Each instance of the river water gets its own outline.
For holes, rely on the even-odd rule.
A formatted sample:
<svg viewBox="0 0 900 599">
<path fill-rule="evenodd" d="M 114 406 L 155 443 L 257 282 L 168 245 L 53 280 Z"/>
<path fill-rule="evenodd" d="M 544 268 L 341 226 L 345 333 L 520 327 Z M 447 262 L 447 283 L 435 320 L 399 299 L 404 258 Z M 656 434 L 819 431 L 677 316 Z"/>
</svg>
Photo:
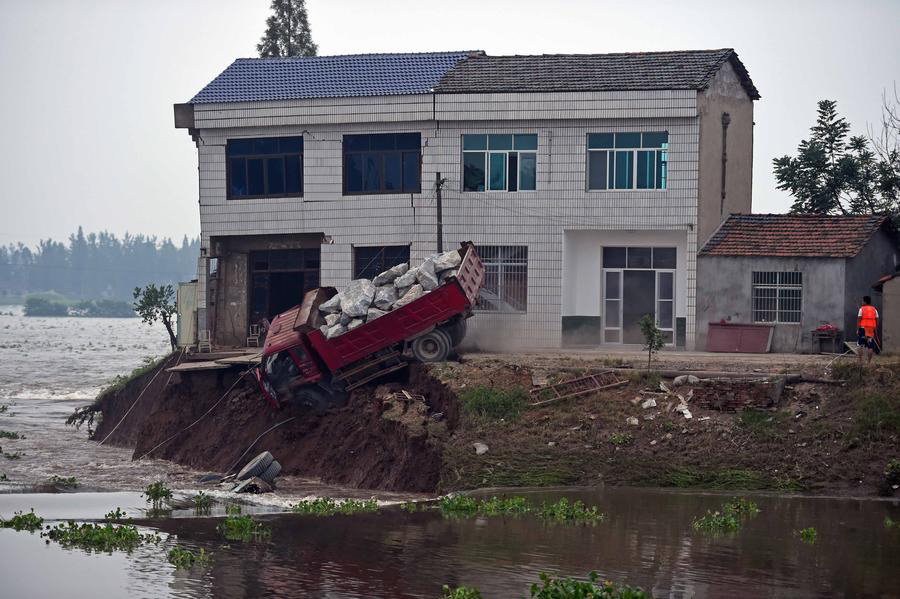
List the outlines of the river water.
<svg viewBox="0 0 900 599">
<path fill-rule="evenodd" d="M 885 527 L 885 516 L 900 522 L 900 505 L 892 500 L 751 495 L 762 511 L 736 534 L 715 537 L 692 529 L 692 519 L 718 506 L 729 496 L 630 488 L 560 489 L 523 492 L 535 503 L 565 497 L 598 505 L 608 518 L 595 526 L 548 525 L 530 517 L 447 519 L 435 509 L 410 513 L 388 507 L 376 513 L 325 518 L 281 513 L 288 502 L 315 492 L 360 497 L 370 494 L 318 486 L 309 481 L 289 481 L 275 496 L 261 497 L 258 505 L 244 507 L 272 526 L 271 538 L 252 543 L 224 542 L 216 531 L 222 506 L 203 519 L 177 509 L 170 518 L 136 520 L 143 527 L 161 532 L 163 544 L 144 546 L 131 553 L 96 554 L 46 543 L 36 534 L 0 529 L 0 594 L 4 597 L 188 597 L 437 598 L 442 584 L 476 586 L 487 599 L 524 597 L 541 572 L 580 577 L 595 569 L 605 578 L 640 586 L 657 597 L 900 597 L 900 528 Z M 13 404 L 0 417 L 0 429 L 26 435 L 24 440 L 1 439 L 4 453 L 23 453 L 17 460 L 0 457 L 0 472 L 10 479 L 0 484 L 0 516 L 32 508 L 50 522 L 69 519 L 91 520 L 119 506 L 136 518 L 145 518 L 146 504 L 137 491 L 154 479 L 164 479 L 183 496 L 194 491 L 199 473 L 155 459 L 133 463 L 130 450 L 98 446 L 62 423 L 75 407 L 88 403 L 107 380 L 167 351 L 165 333 L 132 319 L 25 319 L 17 307 L 13 316 L 0 316 L 0 404 Z M 178 571 L 166 561 L 166 549 L 175 542 L 213 552 L 209 567 Z M 77 493 L 44 493 L 39 485 L 52 475 L 76 476 L 82 485 Z M 804 543 L 796 532 L 809 526 L 817 529 L 816 543 Z"/>
</svg>

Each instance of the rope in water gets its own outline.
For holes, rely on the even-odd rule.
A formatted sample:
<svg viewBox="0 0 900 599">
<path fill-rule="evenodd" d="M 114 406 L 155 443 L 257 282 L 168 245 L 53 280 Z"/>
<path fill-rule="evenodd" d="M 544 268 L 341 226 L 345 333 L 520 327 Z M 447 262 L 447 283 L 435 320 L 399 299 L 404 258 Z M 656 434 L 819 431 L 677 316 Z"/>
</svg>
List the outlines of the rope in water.
<svg viewBox="0 0 900 599">
<path fill-rule="evenodd" d="M 119 421 L 107 435 L 99 443 L 99 445 L 103 445 L 113 434 L 132 411 L 146 391 L 152 384 L 157 377 L 166 367 L 160 367 L 148 383 L 142 390 L 133 403 Z M 179 362 L 185 351 L 184 347 L 179 355 Z M 172 376 L 171 372 L 169 378 L 167 381 L 165 386 L 167 386 Z M 167 361 L 167 365 L 171 360 L 173 356 L 170 356 Z"/>
<path fill-rule="evenodd" d="M 158 444 L 147 452 L 136 459 L 140 461 L 179 435 L 185 432 L 197 424 L 213 411 L 228 395 L 237 384 L 243 380 L 245 376 L 254 370 L 251 368 L 241 373 L 235 381 L 215 403 L 202 415 L 189 425 L 177 432 Z"/>
</svg>

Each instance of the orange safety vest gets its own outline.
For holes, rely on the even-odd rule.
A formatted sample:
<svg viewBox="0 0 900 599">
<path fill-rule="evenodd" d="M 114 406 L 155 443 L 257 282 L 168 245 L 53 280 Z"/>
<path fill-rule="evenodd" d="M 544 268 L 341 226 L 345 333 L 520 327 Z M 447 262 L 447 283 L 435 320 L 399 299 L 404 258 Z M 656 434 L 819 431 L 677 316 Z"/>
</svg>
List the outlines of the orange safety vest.
<svg viewBox="0 0 900 599">
<path fill-rule="evenodd" d="M 864 328 L 866 336 L 873 337 L 877 322 L 876 316 L 877 312 L 874 306 L 868 305 L 861 306 L 861 315 L 859 321 L 859 327 Z"/>
</svg>

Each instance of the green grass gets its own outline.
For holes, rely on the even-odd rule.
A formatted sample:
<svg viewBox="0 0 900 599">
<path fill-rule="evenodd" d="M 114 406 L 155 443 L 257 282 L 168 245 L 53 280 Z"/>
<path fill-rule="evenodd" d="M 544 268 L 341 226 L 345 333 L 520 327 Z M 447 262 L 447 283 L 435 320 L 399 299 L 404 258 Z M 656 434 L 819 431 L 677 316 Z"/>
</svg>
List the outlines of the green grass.
<svg viewBox="0 0 900 599">
<path fill-rule="evenodd" d="M 61 477 L 57 475 L 52 475 L 48 480 L 48 484 L 56 487 L 63 488 L 77 488 L 79 484 L 76 477 Z"/>
<path fill-rule="evenodd" d="M 662 379 L 659 373 L 655 371 L 639 370 L 635 369 L 635 370 L 626 374 L 626 377 L 633 382 L 637 384 L 653 390 L 659 390 L 659 386 Z"/>
<path fill-rule="evenodd" d="M 442 588 L 442 594 L 440 599 L 484 599 L 480 592 L 476 589 L 462 586 L 451 589 L 449 586 L 445 585 Z"/>
<path fill-rule="evenodd" d="M 233 541 L 247 541 L 271 536 L 271 529 L 262 523 L 254 520 L 249 516 L 245 515 L 235 515 L 227 517 L 216 527 L 225 539 Z"/>
<path fill-rule="evenodd" d="M 558 578 L 550 576 L 544 573 L 540 573 L 540 583 L 531 585 L 530 593 L 531 599 L 651 599 L 651 595 L 638 588 L 627 586 L 621 586 L 610 581 L 600 582 L 597 572 L 591 572 L 586 581 L 562 577 Z"/>
<path fill-rule="evenodd" d="M 347 499 L 339 502 L 327 497 L 310 500 L 305 500 L 291 506 L 291 510 L 297 513 L 322 516 L 345 515 L 349 515 L 366 512 L 374 512 L 378 510 L 378 505 L 376 499 L 364 500 L 359 500 Z"/>
<path fill-rule="evenodd" d="M 7 520 L 0 517 L 0 528 L 12 528 L 17 531 L 26 530 L 32 532 L 41 528 L 43 524 L 43 518 L 36 515 L 32 509 L 29 513 L 15 512 L 13 517 Z"/>
<path fill-rule="evenodd" d="M 860 439 L 870 441 L 880 441 L 889 439 L 894 435 L 900 434 L 900 400 L 880 393 L 872 393 L 858 399 L 852 431 L 853 436 Z M 855 393 L 857 397 L 866 390 L 861 390 Z"/>
<path fill-rule="evenodd" d="M 817 537 L 817 530 L 813 527 L 807 527 L 796 532 L 804 543 L 811 544 L 815 544 Z"/>
<path fill-rule="evenodd" d="M 202 548 L 196 553 L 186 548 L 177 545 L 168 552 L 167 557 L 168 561 L 177 567 L 175 569 L 189 569 L 195 565 L 205 566 L 209 561 L 211 555 Z"/>
<path fill-rule="evenodd" d="M 634 437 L 631 434 L 618 432 L 610 435 L 609 439 L 610 443 L 618 447 L 628 445 L 634 441 Z"/>
<path fill-rule="evenodd" d="M 890 485 L 896 484 L 900 484 L 900 458 L 893 458 L 887 462 L 884 473 L 886 483 Z"/>
<path fill-rule="evenodd" d="M 658 472 L 649 474 L 639 482 L 645 486 L 671 487 L 682 488 L 701 488 L 715 490 L 777 490 L 785 492 L 803 491 L 807 487 L 799 481 L 788 478 L 774 478 L 757 471 L 746 469 L 701 470 L 697 468 L 687 467 L 668 467 Z"/>
<path fill-rule="evenodd" d="M 595 524 L 604 520 L 606 516 L 595 506 L 588 507 L 580 500 L 570 503 L 567 498 L 561 498 L 558 502 L 551 504 L 544 503 L 536 512 L 541 519 L 552 522 L 575 524 Z"/>
<path fill-rule="evenodd" d="M 741 429 L 750 434 L 758 441 L 771 441 L 781 438 L 784 434 L 784 425 L 787 420 L 787 415 L 783 412 L 771 412 L 749 408 L 745 408 L 740 414 L 738 421 L 738 425 Z"/>
<path fill-rule="evenodd" d="M 413 502 L 405 502 L 400 505 L 400 509 L 409 513 L 414 513 L 418 511 L 419 507 L 417 503 Z"/>
<path fill-rule="evenodd" d="M 25 439 L 25 436 L 13 431 L 13 432 L 2 430 L 0 430 L 0 438 L 4 438 L 14 440 Z"/>
<path fill-rule="evenodd" d="M 154 510 L 158 510 L 162 509 L 163 505 L 172 498 L 172 491 L 161 481 L 157 481 L 147 486 L 142 496 L 145 496 L 147 502 L 152 504 Z"/>
<path fill-rule="evenodd" d="M 744 521 L 757 515 L 760 511 L 757 505 L 752 501 L 742 498 L 733 498 L 723 504 L 719 510 L 708 510 L 705 515 L 694 519 L 692 523 L 692 528 L 706 532 L 718 533 L 733 532 L 740 529 Z"/>
<path fill-rule="evenodd" d="M 79 547 L 83 549 L 110 552 L 115 550 L 130 551 L 144 543 L 153 543 L 157 544 L 162 540 L 158 534 L 142 534 L 134 525 L 122 525 L 85 523 L 81 524 L 70 521 L 51 528 L 41 535 L 66 547 Z"/>
<path fill-rule="evenodd" d="M 518 418 L 527 406 L 528 398 L 528 393 L 521 388 L 505 389 L 497 389 L 481 385 L 464 391 L 460 395 L 463 411 L 472 416 L 479 418 L 499 420 L 514 420 Z"/>
</svg>

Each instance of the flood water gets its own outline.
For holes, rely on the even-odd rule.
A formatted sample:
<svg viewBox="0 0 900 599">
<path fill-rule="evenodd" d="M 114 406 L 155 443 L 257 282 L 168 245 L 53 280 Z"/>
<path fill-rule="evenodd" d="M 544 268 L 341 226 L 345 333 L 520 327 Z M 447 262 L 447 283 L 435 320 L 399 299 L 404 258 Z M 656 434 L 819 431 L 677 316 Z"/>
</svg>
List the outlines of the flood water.
<svg viewBox="0 0 900 599">
<path fill-rule="evenodd" d="M 0 577 L 3 597 L 190 597 L 437 598 L 442 584 L 478 586 L 486 599 L 524 597 L 541 572 L 580 577 L 594 569 L 605 578 L 643 587 L 655 597 L 900 597 L 900 528 L 886 528 L 885 517 L 900 520 L 898 502 L 867 499 L 789 497 L 749 494 L 762 510 L 734 535 L 714 536 L 691 529 L 691 520 L 727 500 L 728 495 L 620 488 L 543 490 L 523 493 L 536 503 L 565 496 L 599 506 L 608 519 L 594 526 L 549 525 L 531 517 L 445 518 L 436 510 L 409 513 L 390 507 L 373 514 L 324 518 L 277 513 L 288 502 L 322 487 L 296 481 L 274 496 L 261 496 L 262 505 L 246 508 L 272 527 L 272 536 L 258 542 L 225 542 L 215 529 L 220 517 L 197 518 L 187 510 L 163 519 L 144 519 L 145 500 L 136 491 L 152 480 L 165 478 L 181 495 L 191 493 L 198 473 L 156 459 L 133 464 L 130 450 L 98 446 L 62 423 L 75 407 L 86 404 L 106 379 L 139 365 L 142 358 L 166 351 L 165 333 L 142 326 L 137 319 L 27 319 L 17 314 L 0 318 L 0 404 L 14 404 L 0 418 L 0 429 L 25 434 L 25 440 L 0 439 L 4 452 L 23 452 L 19 459 L 0 458 L 0 471 L 11 480 L 0 484 L 0 516 L 32 508 L 48 520 L 92 520 L 120 506 L 143 527 L 162 532 L 163 544 L 145 546 L 130 553 L 97 554 L 47 543 L 36 534 L 0 528 Z M 166 561 L 166 551 L 175 542 L 213 552 L 209 567 L 178 571 Z M 26 493 L 53 474 L 78 477 L 89 493 Z M 804 544 L 795 531 L 811 526 L 818 530 L 815 544 Z"/>
</svg>

